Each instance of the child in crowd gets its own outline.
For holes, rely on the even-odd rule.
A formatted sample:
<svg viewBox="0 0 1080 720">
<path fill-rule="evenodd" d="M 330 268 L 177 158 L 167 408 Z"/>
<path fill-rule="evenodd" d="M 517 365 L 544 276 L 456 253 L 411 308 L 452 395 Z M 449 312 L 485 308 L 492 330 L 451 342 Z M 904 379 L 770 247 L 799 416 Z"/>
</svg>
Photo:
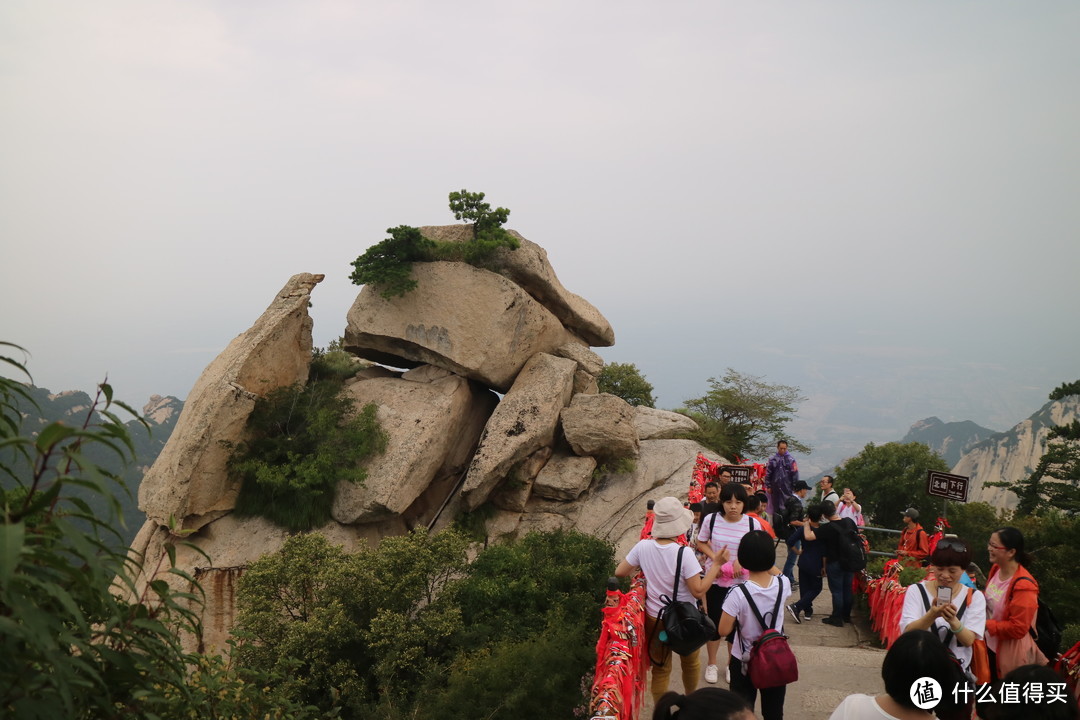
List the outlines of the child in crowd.
<svg viewBox="0 0 1080 720">
<path fill-rule="evenodd" d="M 750 680 L 747 665 L 753 643 L 763 635 L 764 631 L 749 603 L 754 603 L 759 614 L 773 622 L 777 631 L 782 632 L 784 616 L 782 611 L 771 617 L 779 593 L 781 606 L 791 594 L 790 582 L 781 576 L 775 565 L 775 544 L 765 531 L 756 530 L 747 533 L 740 542 L 737 557 L 739 564 L 749 572 L 749 580 L 742 586 L 748 591 L 749 597 L 741 591 L 730 592 L 725 599 L 718 631 L 722 636 L 734 631 L 734 641 L 729 662 L 730 688 L 744 698 L 753 709 L 759 691 Z M 762 716 L 765 720 L 782 720 L 786 686 L 761 688 Z"/>
<path fill-rule="evenodd" d="M 762 517 L 761 510 L 765 505 L 767 501 L 762 499 L 763 494 L 748 495 L 746 506 L 746 515 L 755 519 L 759 524 L 761 529 L 768 533 L 772 538 L 776 539 L 776 534 L 771 524 Z"/>
<path fill-rule="evenodd" d="M 754 720 L 753 711 L 743 698 L 729 690 L 709 687 L 684 695 L 673 692 L 666 693 L 654 706 L 653 720 Z"/>
</svg>

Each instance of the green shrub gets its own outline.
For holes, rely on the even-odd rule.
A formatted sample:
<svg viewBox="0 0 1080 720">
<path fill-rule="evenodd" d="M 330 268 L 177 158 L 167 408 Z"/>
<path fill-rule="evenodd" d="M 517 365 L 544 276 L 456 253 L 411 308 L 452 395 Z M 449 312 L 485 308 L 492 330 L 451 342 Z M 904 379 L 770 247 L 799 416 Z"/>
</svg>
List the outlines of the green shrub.
<svg viewBox="0 0 1080 720">
<path fill-rule="evenodd" d="M 281 675 L 281 692 L 296 702 L 329 710 L 339 701 L 344 704 L 369 697 L 374 689 L 363 675 L 374 660 L 361 644 L 367 594 L 363 591 L 371 576 L 364 568 L 365 552 L 349 555 L 320 535 L 301 534 L 290 538 L 280 550 L 253 563 L 241 577 L 237 589 L 237 622 L 233 632 L 238 639 L 232 654 L 238 664 L 253 671 Z"/>
<path fill-rule="evenodd" d="M 458 220 L 473 221 L 473 237 L 464 243 L 437 242 L 423 237 L 418 228 L 403 225 L 387 230 L 390 237 L 369 248 L 352 263 L 354 270 L 349 279 L 356 285 L 376 285 L 385 299 L 404 295 L 416 287 L 416 280 L 411 277 L 412 263 L 423 261 L 458 261 L 490 269 L 496 252 L 503 248 L 514 250 L 520 246 L 520 242 L 502 227 L 511 212 L 504 208 L 491 209 L 490 204 L 483 202 L 484 193 L 473 193 L 464 190 L 449 193 L 450 208 Z"/>
<path fill-rule="evenodd" d="M 371 284 L 379 287 L 381 296 L 387 299 L 396 296 L 402 296 L 416 287 L 416 281 L 411 278 L 411 268 L 414 261 L 431 260 L 437 244 L 423 237 L 417 228 L 403 225 L 387 229 L 390 237 L 371 247 L 353 262 L 354 272 L 349 276 L 353 283 L 359 285 Z"/>
<path fill-rule="evenodd" d="M 296 531 L 308 530 L 328 523 L 337 483 L 342 480 L 361 484 L 367 475 L 360 462 L 385 449 L 386 436 L 377 423 L 375 404 L 370 404 L 351 417 L 353 402 L 341 392 L 341 384 L 332 380 L 316 380 L 305 386 L 294 385 L 279 389 L 258 400 L 247 424 L 253 439 L 237 444 L 229 463 L 230 472 L 242 482 L 235 512 L 241 516 L 262 516 L 283 527 Z"/>
<path fill-rule="evenodd" d="M 581 702 L 580 682 L 592 669 L 606 578 L 614 563 L 610 544 L 578 533 L 531 534 L 518 542 L 486 548 L 471 565 L 465 562 L 466 538 L 452 530 L 432 536 L 420 529 L 406 536 L 384 539 L 379 547 L 348 554 L 316 534 L 291 537 L 280 552 L 255 562 L 242 577 L 238 588 L 237 661 L 246 669 L 283 676 L 280 688 L 290 702 L 329 710 L 340 705 L 344 718 L 431 718 L 451 716 L 505 717 L 511 708 L 524 717 L 566 717 Z"/>
<path fill-rule="evenodd" d="M 395 707 L 412 701 L 422 684 L 421 679 L 436 670 L 447 658 L 450 636 L 461 623 L 457 609 L 442 597 L 443 586 L 464 569 L 466 540 L 452 531 L 430 536 L 423 530 L 384 540 L 377 551 L 363 548 L 349 555 L 320 535 L 300 535 L 290 538 L 279 552 L 260 559 L 242 576 L 238 589 L 235 657 L 244 668 L 286 676 L 282 688 L 294 701 L 330 710 L 339 697 L 345 718 L 370 718 L 380 702 L 391 701 Z"/>
<path fill-rule="evenodd" d="M 609 544 L 594 537 L 575 532 L 531 533 L 516 542 L 491 546 L 483 551 L 470 566 L 468 575 L 453 587 L 455 598 L 461 607 L 463 622 L 461 646 L 484 647 L 493 639 L 509 636 L 521 637 L 540 631 L 548 625 L 551 614 L 568 617 L 588 616 L 590 629 L 595 630 L 599 624 L 599 610 L 605 598 L 605 584 L 613 565 L 613 549 Z"/>
<path fill-rule="evenodd" d="M 487 523 L 495 514 L 497 509 L 490 501 L 482 504 L 470 512 L 464 512 L 455 519 L 453 527 L 465 537 L 473 542 L 486 544 L 488 539 Z"/>
<path fill-rule="evenodd" d="M 339 716 L 340 708 L 334 707 L 326 711 L 294 701 L 281 687 L 288 675 L 259 672 L 236 666 L 219 656 L 199 656 L 193 656 L 187 683 L 188 698 L 170 688 L 165 691 L 167 708 L 162 717 L 178 720 L 245 720 L 252 717 L 261 720 L 320 720 Z M 285 667 L 297 668 L 300 661 L 284 662 Z"/>
<path fill-rule="evenodd" d="M 1080 623 L 1071 623 L 1064 626 L 1062 633 L 1062 640 L 1060 649 L 1063 653 L 1074 646 L 1078 642 L 1080 642 Z"/>
<path fill-rule="evenodd" d="M 503 717 L 525 720 L 573 717 L 573 709 L 583 703 L 581 681 L 583 674 L 588 674 L 595 662 L 595 635 L 590 645 L 582 627 L 584 619 L 578 618 L 570 622 L 553 621 L 542 631 L 523 637 L 506 638 L 487 648 L 461 656 L 453 663 L 445 686 L 429 695 L 421 702 L 419 716 L 432 720 L 472 720 L 478 717 Z"/>
<path fill-rule="evenodd" d="M 904 567 L 901 571 L 898 577 L 899 584 L 904 587 L 921 582 L 927 577 L 927 568 L 923 567 Z"/>
<path fill-rule="evenodd" d="M 597 465 L 592 474 L 592 479 L 597 479 L 606 475 L 612 474 L 617 475 L 625 475 L 634 473 L 637 468 L 637 462 L 635 458 L 631 457 L 623 457 L 616 459 L 603 462 Z"/>
<path fill-rule="evenodd" d="M 889 559 L 882 556 L 872 556 L 868 559 L 865 571 L 869 576 L 876 577 L 881 577 L 884 572 L 884 566 Z"/>
<path fill-rule="evenodd" d="M 647 381 L 635 364 L 631 363 L 609 363 L 604 365 L 597 379 L 598 388 L 601 393 L 614 394 L 633 406 L 655 407 L 655 399 L 653 395 L 653 385 Z"/>
<path fill-rule="evenodd" d="M 335 341 L 326 349 L 318 348 L 314 349 L 310 368 L 309 381 L 326 380 L 343 381 L 353 377 L 359 370 L 369 365 L 342 349 L 339 342 Z"/>
</svg>

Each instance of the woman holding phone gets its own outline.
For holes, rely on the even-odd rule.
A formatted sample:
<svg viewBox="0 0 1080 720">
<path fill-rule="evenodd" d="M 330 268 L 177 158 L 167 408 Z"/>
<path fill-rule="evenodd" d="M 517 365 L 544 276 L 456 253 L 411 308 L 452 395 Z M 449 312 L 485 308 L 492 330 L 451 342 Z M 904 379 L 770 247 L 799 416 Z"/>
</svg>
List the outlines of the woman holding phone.
<svg viewBox="0 0 1080 720">
<path fill-rule="evenodd" d="M 970 670 L 972 659 L 972 645 L 985 634 L 986 602 L 982 592 L 965 586 L 961 581 L 973 554 L 965 542 L 954 536 L 946 536 L 941 539 L 930 558 L 932 569 L 931 579 L 907 587 L 900 622 L 901 632 L 919 629 L 933 632 L 958 660 L 965 672 Z"/>
</svg>

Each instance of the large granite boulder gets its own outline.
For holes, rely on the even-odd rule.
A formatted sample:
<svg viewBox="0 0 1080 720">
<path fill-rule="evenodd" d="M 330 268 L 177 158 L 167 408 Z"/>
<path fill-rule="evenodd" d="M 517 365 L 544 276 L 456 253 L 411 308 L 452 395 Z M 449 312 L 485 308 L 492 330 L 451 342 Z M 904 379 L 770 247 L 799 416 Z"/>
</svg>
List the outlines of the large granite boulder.
<svg viewBox="0 0 1080 720">
<path fill-rule="evenodd" d="M 598 467 L 595 458 L 556 454 L 545 465 L 537 476 L 533 485 L 533 496 L 547 499 L 567 502 L 576 500 L 591 484 L 593 471 Z"/>
<path fill-rule="evenodd" d="M 578 501 L 571 504 L 580 508 L 573 526 L 576 530 L 608 540 L 615 544 L 618 558 L 623 557 L 637 540 L 643 523 L 647 500 L 670 496 L 685 498 L 687 493 L 698 453 L 702 453 L 711 460 L 722 462 L 723 458 L 694 441 L 688 440 L 642 440 L 634 471 L 623 474 L 608 473 L 598 478 Z"/>
<path fill-rule="evenodd" d="M 189 394 L 175 428 L 154 464 L 144 476 L 139 488 L 139 507 L 151 521 L 165 526 L 171 516 L 180 521 L 182 529 L 196 529 L 231 510 L 239 492 L 239 485 L 229 481 L 226 466 L 230 453 L 226 443 L 236 443 L 244 439 L 247 421 L 257 398 L 281 387 L 306 382 L 312 352 L 311 321 L 307 311 L 312 290 L 325 276 L 303 273 L 292 277 L 253 326 L 233 340 L 204 371 Z"/>
<path fill-rule="evenodd" d="M 558 279 L 544 249 L 538 245 L 526 239 L 515 231 L 508 230 L 521 244 L 517 250 L 501 249 L 496 252 L 493 263 L 498 273 L 512 280 L 551 311 L 567 327 L 591 346 L 604 347 L 614 345 L 614 332 L 610 324 L 594 306 L 583 298 L 567 290 Z M 469 225 L 421 226 L 420 232 L 430 239 L 448 242 L 462 242 L 473 239 L 473 226 Z"/>
<path fill-rule="evenodd" d="M 486 501 L 494 488 L 505 478 L 512 467 L 541 448 L 553 445 L 560 412 L 570 401 L 576 362 L 544 353 L 538 353 L 529 360 L 488 421 L 462 488 L 461 497 L 466 510 L 474 509 Z"/>
<path fill-rule="evenodd" d="M 680 413 L 640 406 L 635 406 L 633 423 L 640 440 L 655 439 L 670 439 L 684 436 L 700 429 L 696 421 L 689 417 Z"/>
<path fill-rule="evenodd" d="M 495 490 L 490 497 L 492 503 L 496 508 L 518 512 L 524 511 L 526 502 L 531 494 L 533 485 L 537 476 L 553 454 L 553 448 L 545 446 L 530 455 L 511 470 L 506 481 Z"/>
<path fill-rule="evenodd" d="M 401 378 L 373 378 L 347 385 L 345 392 L 355 403 L 357 412 L 370 402 L 378 405 L 377 420 L 388 436 L 386 451 L 369 459 L 366 464 L 368 476 L 362 485 L 344 482 L 338 484 L 331 517 L 344 524 L 367 523 L 404 513 L 427 488 L 435 477 L 448 468 L 463 469 L 497 401 L 496 395 L 487 390 L 473 386 L 468 380 L 440 369 L 425 366 L 404 374 Z M 476 412 L 476 405 L 481 406 L 482 412 Z"/>
<path fill-rule="evenodd" d="M 639 440 L 634 424 L 634 408 L 621 398 L 607 393 L 575 395 L 569 406 L 563 410 L 561 415 L 563 432 L 574 453 L 580 456 L 592 456 L 605 459 L 633 457 L 638 454 Z"/>
<path fill-rule="evenodd" d="M 373 286 L 365 286 L 349 311 L 344 341 L 345 349 L 361 357 L 397 367 L 414 367 L 421 364 L 431 364 L 475 380 L 502 392 L 507 391 L 528 359 L 539 352 L 550 352 L 568 342 L 570 335 L 554 315 L 514 283 L 498 274 L 456 262 L 414 263 L 413 274 L 419 285 L 404 296 L 384 299 Z"/>
<path fill-rule="evenodd" d="M 601 357 L 584 344 L 574 341 L 560 346 L 553 352 L 556 356 L 569 358 L 578 363 L 579 369 L 593 376 L 599 376 L 604 367 L 604 363 Z"/>
</svg>

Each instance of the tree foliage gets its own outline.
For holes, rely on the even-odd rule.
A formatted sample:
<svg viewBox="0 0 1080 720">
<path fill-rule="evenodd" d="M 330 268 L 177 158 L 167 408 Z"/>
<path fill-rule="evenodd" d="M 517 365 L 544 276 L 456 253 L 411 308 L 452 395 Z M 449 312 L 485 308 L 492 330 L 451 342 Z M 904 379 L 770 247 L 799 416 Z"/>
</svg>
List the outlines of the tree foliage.
<svg viewBox="0 0 1080 720">
<path fill-rule="evenodd" d="M 633 363 L 609 363 L 604 366 L 597 379 L 600 392 L 618 396 L 633 406 L 655 407 L 655 400 L 653 394 L 653 385 L 649 383 Z"/>
<path fill-rule="evenodd" d="M 343 349 L 343 338 L 338 338 L 330 342 L 326 348 L 314 347 L 309 374 L 309 382 L 324 380 L 336 381 L 340 383 L 352 377 L 360 370 L 371 365 L 349 353 Z"/>
<path fill-rule="evenodd" d="M 420 529 L 407 536 L 384 539 L 379 547 L 348 554 L 315 534 L 291 537 L 280 552 L 254 563 L 240 581 L 236 657 L 244 667 L 287 675 L 282 689 L 293 701 L 328 708 L 339 702 L 345 718 L 566 717 L 580 701 L 581 681 L 591 668 L 605 581 L 614 560 L 609 544 L 577 533 L 532 534 L 515 543 L 486 548 L 471 565 L 465 563 L 466 538 L 451 530 L 432 536 Z"/>
<path fill-rule="evenodd" d="M 1080 395 L 1080 380 L 1069 383 L 1063 383 L 1052 391 L 1049 395 L 1049 400 L 1059 400 L 1071 395 Z"/>
<path fill-rule="evenodd" d="M 1005 483 L 1019 498 L 1018 513 L 1039 513 L 1056 509 L 1071 513 L 1080 513 L 1080 420 L 1074 420 L 1066 425 L 1058 425 L 1050 428 L 1046 449 L 1035 469 L 1026 479 L 1009 484 Z"/>
<path fill-rule="evenodd" d="M 376 421 L 377 407 L 371 403 L 356 413 L 353 401 L 342 393 L 341 379 L 316 379 L 306 385 L 294 385 L 278 389 L 257 400 L 248 422 L 251 439 L 237 445 L 230 459 L 229 471 L 242 482 L 236 508 L 237 515 L 259 515 L 291 530 L 308 530 L 329 522 L 336 485 L 340 481 L 362 483 L 366 476 L 361 461 L 385 449 L 386 436 Z"/>
<path fill-rule="evenodd" d="M 418 228 L 403 225 L 387 229 L 390 237 L 369 248 L 352 263 L 354 270 L 349 279 L 356 285 L 377 285 L 380 289 L 380 294 L 387 299 L 396 296 L 401 296 L 414 289 L 417 283 L 411 276 L 412 262 L 428 260 L 435 247 L 434 242 L 422 236 Z"/>
<path fill-rule="evenodd" d="M 808 454 L 812 451 L 810 447 L 787 435 L 784 431 L 796 411 L 798 404 L 805 400 L 798 387 L 765 382 L 763 377 L 746 374 L 729 368 L 721 379 L 709 378 L 709 392 L 702 397 L 688 400 L 680 411 L 695 419 L 701 427 L 701 431 L 695 435 L 695 439 L 726 457 L 767 457 L 773 450 L 777 441 L 786 440 L 791 451 Z"/>
<path fill-rule="evenodd" d="M 387 299 L 404 295 L 416 287 L 416 280 L 412 278 L 412 263 L 417 262 L 443 260 L 461 261 L 480 267 L 487 267 L 498 249 L 516 250 L 521 242 L 502 227 L 508 218 L 510 211 L 502 207 L 492 210 L 489 203 L 484 202 L 484 192 L 472 193 L 464 190 L 449 193 L 449 204 L 455 219 L 472 221 L 473 237 L 462 243 L 433 241 L 422 236 L 418 228 L 404 225 L 388 229 L 390 237 L 369 248 L 352 263 L 354 270 L 349 279 L 356 285 L 378 285 L 382 297 Z"/>
<path fill-rule="evenodd" d="M 347 717 L 367 717 L 383 699 L 397 703 L 410 700 L 460 622 L 456 608 L 438 597 L 443 585 L 465 565 L 465 541 L 453 531 L 430 536 L 421 530 L 411 535 L 384 540 L 378 551 L 363 548 L 349 555 L 320 535 L 299 535 L 289 539 L 281 551 L 255 562 L 243 576 L 238 589 L 237 656 L 242 665 L 267 672 L 289 673 L 283 690 L 296 700 L 328 709 L 340 700 Z M 299 660 L 299 668 L 290 671 L 288 663 Z"/>
<path fill-rule="evenodd" d="M 918 509 L 922 519 L 937 517 L 941 501 L 926 494 L 927 475 L 930 470 L 949 473 L 949 465 L 925 444 L 920 442 L 901 443 L 891 442 L 881 445 L 867 444 L 860 453 L 846 461 L 835 471 L 835 487 L 852 487 L 862 505 L 864 515 L 874 523 L 884 527 L 898 527 L 903 511 L 910 506 Z"/>
</svg>

